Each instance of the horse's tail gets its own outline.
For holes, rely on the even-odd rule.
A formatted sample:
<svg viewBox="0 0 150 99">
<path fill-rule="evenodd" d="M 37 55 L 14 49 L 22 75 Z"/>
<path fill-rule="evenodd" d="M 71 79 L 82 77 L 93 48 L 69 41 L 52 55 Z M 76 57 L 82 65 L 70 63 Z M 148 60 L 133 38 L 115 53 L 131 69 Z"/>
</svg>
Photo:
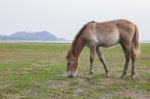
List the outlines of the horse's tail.
<svg viewBox="0 0 150 99">
<path fill-rule="evenodd" d="M 140 53 L 140 47 L 139 36 L 139 32 L 137 26 L 135 24 L 135 33 L 132 40 L 132 56 L 137 57 Z"/>
</svg>

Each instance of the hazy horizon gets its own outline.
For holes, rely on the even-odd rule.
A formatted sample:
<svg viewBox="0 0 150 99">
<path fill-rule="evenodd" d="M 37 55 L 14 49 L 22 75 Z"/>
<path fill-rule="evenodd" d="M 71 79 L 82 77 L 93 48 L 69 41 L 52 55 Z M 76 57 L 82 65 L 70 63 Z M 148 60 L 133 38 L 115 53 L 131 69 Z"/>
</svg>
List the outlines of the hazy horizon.
<svg viewBox="0 0 150 99">
<path fill-rule="evenodd" d="M 89 21 L 93 20 L 98 21 L 107 21 L 115 19 L 127 19 L 131 21 L 137 25 L 140 31 L 140 40 L 143 41 L 150 41 L 150 31 L 149 29 L 150 23 L 149 21 L 150 13 L 147 12 L 150 10 L 149 1 L 145 0 L 125 0 L 127 1 L 115 0 L 112 1 L 108 0 L 89 0 L 91 1 L 83 0 L 61 0 L 63 1 L 57 0 L 4 0 L 0 0 L 0 34 L 3 34 L 8 35 L 16 32 L 25 31 L 30 32 L 47 31 L 59 37 L 62 37 L 66 39 L 71 40 L 73 39 L 75 35 L 83 25 Z"/>
</svg>

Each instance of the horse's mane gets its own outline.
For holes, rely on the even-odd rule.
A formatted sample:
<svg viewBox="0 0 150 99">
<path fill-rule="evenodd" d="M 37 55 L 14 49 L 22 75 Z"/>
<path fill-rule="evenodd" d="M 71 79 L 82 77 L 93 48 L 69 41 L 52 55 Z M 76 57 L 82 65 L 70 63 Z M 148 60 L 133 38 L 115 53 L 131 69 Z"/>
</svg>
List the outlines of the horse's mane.
<svg viewBox="0 0 150 99">
<path fill-rule="evenodd" d="M 72 40 L 72 45 L 69 52 L 71 52 L 74 46 L 78 39 L 81 35 L 85 29 L 87 25 L 87 24 L 92 23 L 96 22 L 95 21 L 91 21 L 89 22 L 82 27 L 76 35 L 73 41 Z"/>
</svg>

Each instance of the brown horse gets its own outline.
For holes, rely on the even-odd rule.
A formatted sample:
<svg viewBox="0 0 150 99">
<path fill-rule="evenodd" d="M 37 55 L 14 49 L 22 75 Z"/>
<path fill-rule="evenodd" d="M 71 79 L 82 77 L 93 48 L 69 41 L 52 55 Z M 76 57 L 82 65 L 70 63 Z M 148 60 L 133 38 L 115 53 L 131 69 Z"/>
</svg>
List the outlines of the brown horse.
<svg viewBox="0 0 150 99">
<path fill-rule="evenodd" d="M 68 77 L 72 77 L 76 75 L 76 73 L 78 65 L 78 61 L 80 54 L 82 50 L 85 45 L 89 47 L 90 49 L 90 67 L 89 76 L 90 78 L 93 73 L 93 64 L 95 53 L 95 51 L 98 55 L 99 59 L 102 63 L 104 67 L 106 74 L 107 77 L 108 75 L 108 71 L 106 63 L 104 57 L 101 52 L 100 48 L 103 47 L 111 47 L 119 43 L 120 43 L 123 49 L 125 55 L 125 59 L 126 59 L 124 68 L 123 73 L 121 76 L 122 79 L 127 73 L 128 68 L 128 64 L 131 57 L 132 63 L 131 79 L 132 78 L 133 78 L 135 74 L 135 60 L 136 56 L 140 53 L 139 45 L 140 47 L 139 40 L 139 33 L 137 28 L 136 25 L 131 22 L 127 20 L 122 19 L 116 20 L 105 22 L 97 22 L 93 21 L 89 22 L 82 27 L 75 37 L 72 43 L 71 49 L 68 52 L 67 57 L 66 55 L 67 63 L 67 73 Z"/>
</svg>

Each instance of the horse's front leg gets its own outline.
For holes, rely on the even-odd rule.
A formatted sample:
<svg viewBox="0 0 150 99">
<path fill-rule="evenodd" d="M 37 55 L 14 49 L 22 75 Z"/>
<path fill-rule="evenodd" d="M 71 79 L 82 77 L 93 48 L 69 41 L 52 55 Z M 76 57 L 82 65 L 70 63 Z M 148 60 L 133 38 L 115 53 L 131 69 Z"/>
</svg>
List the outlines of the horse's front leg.
<svg viewBox="0 0 150 99">
<path fill-rule="evenodd" d="M 90 79 L 93 73 L 93 65 L 95 54 L 96 48 L 94 47 L 92 48 L 90 48 L 90 66 L 89 77 Z"/>
<path fill-rule="evenodd" d="M 107 67 L 104 56 L 103 55 L 101 52 L 102 51 L 98 48 L 100 47 L 97 47 L 96 51 L 98 55 L 99 59 L 102 63 L 104 67 L 106 75 L 107 78 L 108 76 L 108 72 L 109 72 L 107 68 Z"/>
</svg>

